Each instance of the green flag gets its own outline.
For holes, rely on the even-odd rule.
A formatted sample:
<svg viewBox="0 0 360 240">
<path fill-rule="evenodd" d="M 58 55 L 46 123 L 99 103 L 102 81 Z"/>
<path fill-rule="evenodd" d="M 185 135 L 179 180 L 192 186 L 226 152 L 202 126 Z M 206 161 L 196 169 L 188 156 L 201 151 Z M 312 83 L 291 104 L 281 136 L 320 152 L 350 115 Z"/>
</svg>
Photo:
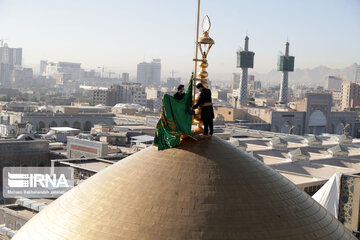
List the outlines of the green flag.
<svg viewBox="0 0 360 240">
<path fill-rule="evenodd" d="M 193 76 L 192 76 L 188 85 L 185 95 L 182 100 L 177 100 L 172 96 L 165 94 L 163 97 L 162 102 L 161 117 L 158 123 L 157 123 L 154 141 L 154 145 L 158 146 L 158 150 L 161 150 L 174 147 L 180 144 L 180 135 L 191 135 L 192 115 L 188 113 L 188 108 L 192 106 L 192 90 Z"/>
</svg>

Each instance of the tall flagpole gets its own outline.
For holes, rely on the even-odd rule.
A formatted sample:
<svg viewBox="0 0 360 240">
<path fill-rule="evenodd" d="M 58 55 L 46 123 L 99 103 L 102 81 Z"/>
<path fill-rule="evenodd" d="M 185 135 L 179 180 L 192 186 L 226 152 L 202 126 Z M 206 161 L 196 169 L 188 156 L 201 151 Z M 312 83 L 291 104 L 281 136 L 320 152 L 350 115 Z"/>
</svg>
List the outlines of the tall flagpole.
<svg viewBox="0 0 360 240">
<path fill-rule="evenodd" d="M 194 74 L 193 83 L 193 102 L 195 101 L 196 89 L 197 70 L 198 64 L 197 65 L 198 56 L 198 49 L 199 27 L 200 9 L 200 0 L 198 0 L 197 17 L 196 35 L 196 41 L 195 58 L 194 60 L 195 64 Z"/>
</svg>

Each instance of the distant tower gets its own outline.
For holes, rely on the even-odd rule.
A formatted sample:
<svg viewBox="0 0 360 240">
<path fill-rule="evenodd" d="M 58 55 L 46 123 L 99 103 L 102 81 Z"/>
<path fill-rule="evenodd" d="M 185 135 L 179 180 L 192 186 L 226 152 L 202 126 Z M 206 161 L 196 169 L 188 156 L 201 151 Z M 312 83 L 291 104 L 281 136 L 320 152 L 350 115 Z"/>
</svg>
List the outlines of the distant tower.
<svg viewBox="0 0 360 240">
<path fill-rule="evenodd" d="M 248 82 L 247 84 L 248 78 L 248 68 L 253 68 L 254 61 L 254 57 L 255 53 L 248 50 L 249 44 L 249 39 L 247 35 L 245 39 L 245 44 L 244 51 L 238 51 L 237 54 L 237 66 L 238 68 L 242 68 L 242 76 L 240 84 L 240 92 L 239 99 L 240 105 L 245 106 L 247 105 L 247 100 L 248 96 L 247 89 Z"/>
<path fill-rule="evenodd" d="M 355 82 L 360 83 L 360 66 L 357 66 L 356 70 L 355 81 Z"/>
<path fill-rule="evenodd" d="M 285 51 L 285 55 L 281 56 L 279 56 L 278 63 L 278 71 L 282 71 L 283 73 L 283 78 L 281 84 L 279 98 L 279 103 L 282 104 L 286 104 L 288 100 L 288 72 L 293 72 L 294 68 L 294 56 L 289 56 L 289 42 L 287 42 L 286 45 Z"/>
</svg>

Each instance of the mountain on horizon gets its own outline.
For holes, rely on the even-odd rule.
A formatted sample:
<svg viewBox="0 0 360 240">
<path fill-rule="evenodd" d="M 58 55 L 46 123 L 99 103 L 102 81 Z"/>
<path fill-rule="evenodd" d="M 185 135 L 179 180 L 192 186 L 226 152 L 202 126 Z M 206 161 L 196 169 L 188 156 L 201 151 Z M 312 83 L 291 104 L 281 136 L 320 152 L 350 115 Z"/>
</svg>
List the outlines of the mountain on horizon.
<svg viewBox="0 0 360 240">
<path fill-rule="evenodd" d="M 324 86 L 324 82 L 326 77 L 331 75 L 340 77 L 343 79 L 351 81 L 355 81 L 356 68 L 360 66 L 359 64 L 355 63 L 351 65 L 342 69 L 332 69 L 328 67 L 322 65 L 312 69 L 300 69 L 298 68 L 293 72 L 289 74 L 289 86 L 296 85 L 306 85 L 312 87 L 320 86 Z M 276 70 L 273 70 L 266 74 L 254 73 L 256 79 L 261 80 L 263 86 L 269 86 L 279 85 L 281 82 L 282 73 Z"/>
</svg>

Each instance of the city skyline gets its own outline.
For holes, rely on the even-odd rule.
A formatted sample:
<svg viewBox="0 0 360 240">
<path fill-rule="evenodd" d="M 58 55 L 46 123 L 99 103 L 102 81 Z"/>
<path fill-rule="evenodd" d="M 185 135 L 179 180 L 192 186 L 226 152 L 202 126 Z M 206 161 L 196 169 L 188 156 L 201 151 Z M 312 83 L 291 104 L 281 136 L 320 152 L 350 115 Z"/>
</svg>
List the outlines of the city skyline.
<svg viewBox="0 0 360 240">
<path fill-rule="evenodd" d="M 158 58 L 162 60 L 162 75 L 165 79 L 173 68 L 182 77 L 188 76 L 193 70 L 196 1 L 188 1 L 180 3 L 164 1 L 149 2 L 145 1 L 129 2 L 98 1 L 56 2 L 37 1 L 31 3 L 24 1 L 15 2 L 4 0 L 0 2 L 0 38 L 6 39 L 10 47 L 23 47 L 24 65 L 34 67 L 39 65 L 40 60 L 79 62 L 85 68 L 95 68 L 101 65 L 118 72 L 130 72 L 134 77 L 138 63 Z M 230 80 L 232 72 L 240 72 L 236 67 L 236 52 L 243 41 L 247 31 L 251 41 L 250 47 L 256 54 L 253 72 L 265 73 L 276 68 L 277 57 L 288 38 L 291 45 L 291 54 L 298 57 L 294 68 L 312 68 L 323 65 L 333 68 L 342 68 L 359 61 L 360 45 L 355 43 L 360 42 L 360 34 L 358 28 L 360 21 L 360 2 L 353 0 L 344 2 L 336 1 L 304 1 L 286 6 L 284 1 L 261 1 L 253 4 L 249 1 L 228 1 L 222 4 L 215 1 L 202 1 L 201 17 L 208 13 L 212 22 L 210 35 L 216 42 L 209 55 L 209 78 L 228 74 Z"/>
</svg>

